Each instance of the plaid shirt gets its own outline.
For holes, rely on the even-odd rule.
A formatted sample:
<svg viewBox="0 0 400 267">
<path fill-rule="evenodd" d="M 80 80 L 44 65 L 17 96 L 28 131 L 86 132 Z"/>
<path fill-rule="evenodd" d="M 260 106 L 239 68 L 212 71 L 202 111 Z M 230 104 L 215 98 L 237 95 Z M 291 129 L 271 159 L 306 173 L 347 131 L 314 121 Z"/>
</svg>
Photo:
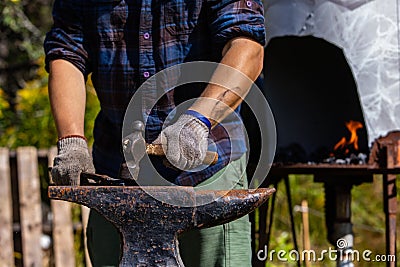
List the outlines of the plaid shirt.
<svg viewBox="0 0 400 267">
<path fill-rule="evenodd" d="M 46 69 L 50 60 L 63 59 L 75 65 L 86 76 L 91 73 L 91 78 L 101 104 L 101 111 L 96 119 L 94 133 L 93 157 L 97 171 L 116 177 L 123 156 L 121 152 L 121 129 L 125 111 L 131 97 L 143 82 L 156 73 L 166 68 L 180 63 L 194 61 L 220 61 L 222 48 L 230 39 L 241 36 L 250 37 L 265 46 L 265 32 L 262 1 L 256 0 L 56 0 L 53 9 L 54 25 L 46 36 L 44 46 L 46 54 Z M 222 127 L 215 127 L 210 134 L 216 143 L 220 159 L 217 164 L 195 173 L 179 172 L 172 175 L 172 182 L 181 185 L 195 185 L 208 178 L 225 166 L 232 160 L 239 158 L 246 150 L 241 121 L 237 120 L 224 125 L 237 134 L 229 139 Z M 178 90 L 168 92 L 151 112 L 147 121 L 146 138 L 149 143 L 157 137 L 167 114 L 174 109 Z M 201 90 L 189 89 L 191 97 L 201 94 Z M 155 94 L 149 92 L 148 97 Z"/>
</svg>

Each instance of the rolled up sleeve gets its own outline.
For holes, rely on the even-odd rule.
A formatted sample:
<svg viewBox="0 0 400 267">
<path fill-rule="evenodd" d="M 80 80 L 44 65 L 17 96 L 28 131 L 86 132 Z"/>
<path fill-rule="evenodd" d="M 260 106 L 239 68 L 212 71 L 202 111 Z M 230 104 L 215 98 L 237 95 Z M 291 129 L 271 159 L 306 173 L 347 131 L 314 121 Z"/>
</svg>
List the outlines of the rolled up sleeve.
<svg viewBox="0 0 400 267">
<path fill-rule="evenodd" d="M 214 42 L 217 44 L 223 45 L 230 40 L 236 37 L 247 37 L 252 39 L 265 46 L 266 42 L 264 18 L 264 11 L 262 1 L 258 0 L 209 0 L 208 3 L 209 8 L 210 28 L 214 37 Z"/>
<path fill-rule="evenodd" d="M 83 13 L 82 6 L 83 1 L 63 0 L 55 0 L 53 8 L 53 18 L 54 22 L 52 27 L 46 35 L 44 42 L 45 58 L 46 70 L 49 71 L 49 62 L 56 59 L 61 59 L 69 61 L 79 69 L 84 75 L 88 75 L 87 61 L 88 63 L 88 54 L 87 49 L 85 49 L 83 32 L 82 27 L 82 17 Z"/>
</svg>

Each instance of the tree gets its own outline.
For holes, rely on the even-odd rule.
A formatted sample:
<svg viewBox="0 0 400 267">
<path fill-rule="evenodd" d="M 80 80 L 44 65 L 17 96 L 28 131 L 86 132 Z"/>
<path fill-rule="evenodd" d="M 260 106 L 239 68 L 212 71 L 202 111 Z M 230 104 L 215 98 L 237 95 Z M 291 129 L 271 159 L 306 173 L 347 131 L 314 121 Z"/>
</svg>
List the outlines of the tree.
<svg viewBox="0 0 400 267">
<path fill-rule="evenodd" d="M 15 111 L 16 101 L 16 95 L 18 90 L 24 87 L 26 82 L 35 78 L 37 68 L 39 67 L 37 60 L 43 56 L 43 41 L 45 34 L 49 29 L 52 23 L 50 14 L 53 0 L 2 0 L 0 4 L 0 39 L 0 87 L 4 92 L 4 98 L 8 103 L 11 110 Z"/>
<path fill-rule="evenodd" d="M 46 32 L 50 29 L 52 23 L 51 12 L 53 0 L 2 0 L 0 4 L 0 57 L 0 145 L 12 148 L 19 146 L 30 145 L 43 148 L 55 145 L 57 139 L 57 135 L 51 113 L 47 90 L 48 75 L 44 69 L 44 56 L 43 43 Z M 89 82 L 87 96 L 87 111 L 85 115 L 85 134 L 91 145 L 92 139 L 92 130 L 95 116 L 99 109 L 99 104 L 93 88 Z"/>
</svg>

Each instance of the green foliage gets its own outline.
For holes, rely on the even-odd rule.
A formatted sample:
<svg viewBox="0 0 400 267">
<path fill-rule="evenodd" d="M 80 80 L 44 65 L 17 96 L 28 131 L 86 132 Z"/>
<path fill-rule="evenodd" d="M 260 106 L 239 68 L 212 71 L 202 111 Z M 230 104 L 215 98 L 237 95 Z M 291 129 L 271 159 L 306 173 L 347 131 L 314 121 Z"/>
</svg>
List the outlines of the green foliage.
<svg viewBox="0 0 400 267">
<path fill-rule="evenodd" d="M 51 116 L 47 93 L 47 86 L 45 81 L 46 77 L 38 77 L 40 78 L 27 83 L 25 88 L 18 91 L 17 98 L 16 113 L 4 106 L 5 117 L 1 118 L 0 129 L 3 129 L 0 138 L 0 145 L 12 148 L 16 148 L 18 146 L 30 145 L 38 147 L 49 147 L 49 145 L 54 145 L 54 142 L 56 135 L 54 124 Z"/>
<path fill-rule="evenodd" d="M 44 38 L 44 34 L 49 28 L 52 22 L 50 14 L 52 0 L 35 0 L 31 1 L 13 0 L 3 0 L 0 4 L 0 27 L 3 33 L 1 39 L 7 47 L 7 52 L 5 55 L 8 63 L 14 65 L 28 61 L 36 61 L 43 53 L 42 42 Z"/>
<path fill-rule="evenodd" d="M 47 85 L 48 76 L 43 67 L 43 59 L 38 64 L 41 66 L 36 73 L 36 79 L 27 82 L 25 87 L 17 92 L 15 112 L 11 109 L 8 103 L 4 98 L 4 93 L 0 88 L 0 146 L 14 148 L 21 146 L 34 146 L 38 148 L 47 148 L 55 145 L 57 140 L 57 134 L 49 103 Z M 88 84 L 87 97 L 87 105 L 85 117 L 85 135 L 88 139 L 90 144 L 93 142 L 92 131 L 94 119 L 99 109 L 99 104 L 93 88 Z"/>
<path fill-rule="evenodd" d="M 18 45 L 13 49 L 11 51 L 19 50 L 20 51 L 26 52 L 22 54 L 32 60 L 36 59 L 40 56 L 39 41 L 42 37 L 40 30 L 27 18 L 23 10 L 23 3 L 20 1 L 13 1 L 6 1 L 2 5 L 2 23 L 4 27 L 9 29 L 7 32 L 11 38 L 10 42 L 11 41 L 19 40 L 14 44 Z M 17 56 L 16 60 L 24 60 L 24 58 L 18 58 Z"/>
<path fill-rule="evenodd" d="M 37 62 L 43 55 L 43 42 L 45 34 L 49 29 L 52 22 L 51 12 L 52 4 L 52 0 L 4 0 L 0 2 L 0 33 L 0 87 L 3 91 L 2 96 L 3 99 L 10 103 L 11 109 L 14 109 L 16 94 L 19 89 L 26 87 L 24 83 L 32 79 L 38 66 Z"/>
<path fill-rule="evenodd" d="M 85 120 L 85 136 L 87 137 L 89 145 L 92 145 L 93 141 L 93 133 L 92 131 L 94 127 L 95 118 L 100 110 L 100 106 L 99 101 L 96 95 L 96 93 L 89 77 L 87 85 L 86 103 Z"/>
</svg>

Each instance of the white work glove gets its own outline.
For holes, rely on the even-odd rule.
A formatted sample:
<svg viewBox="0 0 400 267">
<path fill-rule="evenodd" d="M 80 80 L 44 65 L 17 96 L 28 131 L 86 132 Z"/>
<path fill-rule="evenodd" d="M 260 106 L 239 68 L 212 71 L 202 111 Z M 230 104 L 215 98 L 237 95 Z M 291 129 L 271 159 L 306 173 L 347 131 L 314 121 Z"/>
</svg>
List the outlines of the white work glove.
<svg viewBox="0 0 400 267">
<path fill-rule="evenodd" d="M 58 154 L 54 159 L 53 166 L 51 170 L 51 174 L 53 182 L 57 185 L 79 185 L 80 179 L 80 175 L 82 171 L 94 173 L 95 171 L 92 159 L 89 152 L 86 140 L 80 137 L 68 137 L 62 139 L 57 142 Z"/>
<path fill-rule="evenodd" d="M 174 166 L 182 170 L 189 170 L 200 166 L 205 158 L 208 147 L 208 139 L 210 123 L 207 119 L 197 112 L 193 112 L 188 114 L 184 114 L 180 116 L 177 122 L 163 129 L 158 138 L 153 143 L 155 144 L 162 143 L 165 155 L 169 162 Z M 189 114 L 198 115 L 197 117 Z M 204 123 L 205 119 L 208 123 Z"/>
</svg>

